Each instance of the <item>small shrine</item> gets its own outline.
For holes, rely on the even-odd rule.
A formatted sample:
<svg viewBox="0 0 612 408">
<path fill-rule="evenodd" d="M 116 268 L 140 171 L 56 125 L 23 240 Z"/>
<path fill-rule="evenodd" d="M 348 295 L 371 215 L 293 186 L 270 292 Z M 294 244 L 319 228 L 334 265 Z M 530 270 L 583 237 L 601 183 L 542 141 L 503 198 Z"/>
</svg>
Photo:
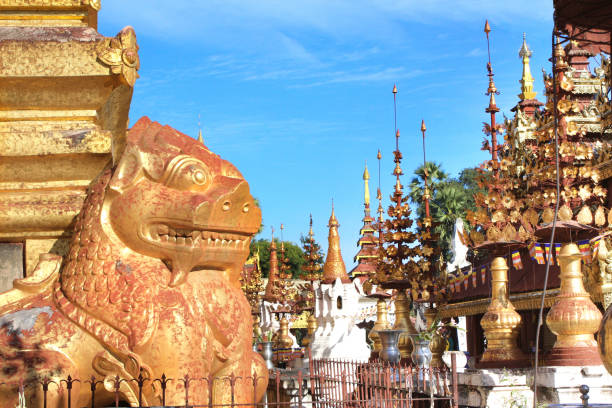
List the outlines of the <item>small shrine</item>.
<svg viewBox="0 0 612 408">
<path fill-rule="evenodd" d="M 351 281 L 347 273 L 345 264 L 340 249 L 339 224 L 332 204 L 332 212 L 328 224 L 329 230 L 327 255 L 323 269 L 321 281 L 313 283 L 315 298 L 315 307 L 314 314 L 318 327 L 315 332 L 310 347 L 312 358 L 349 359 L 357 361 L 367 361 L 370 356 L 370 349 L 367 344 L 365 329 L 357 327 L 359 312 L 359 300 L 366 295 L 359 279 Z"/>
</svg>

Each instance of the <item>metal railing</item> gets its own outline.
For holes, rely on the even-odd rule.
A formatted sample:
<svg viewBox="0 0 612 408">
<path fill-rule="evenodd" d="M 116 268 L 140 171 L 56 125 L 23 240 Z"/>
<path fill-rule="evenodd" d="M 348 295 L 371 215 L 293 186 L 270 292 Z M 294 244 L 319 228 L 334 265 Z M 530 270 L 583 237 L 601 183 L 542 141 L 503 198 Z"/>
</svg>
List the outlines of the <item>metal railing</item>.
<svg viewBox="0 0 612 408">
<path fill-rule="evenodd" d="M 379 361 L 365 362 L 310 359 L 309 368 L 290 370 L 274 369 L 270 371 L 266 395 L 255 404 L 251 403 L 263 378 L 237 376 L 197 378 L 186 375 L 181 378 L 169 378 L 163 375 L 159 378 L 151 379 L 141 375 L 137 378 L 104 377 L 52 379 L 44 377 L 20 383 L 0 383 L 0 400 L 15 399 L 10 407 L 77 408 L 119 407 L 196 408 L 236 408 L 240 407 L 273 408 L 379 408 L 458 407 L 457 382 L 456 370 L 417 367 L 406 364 L 391 365 Z M 220 388 L 224 390 L 222 396 L 219 392 Z"/>
</svg>

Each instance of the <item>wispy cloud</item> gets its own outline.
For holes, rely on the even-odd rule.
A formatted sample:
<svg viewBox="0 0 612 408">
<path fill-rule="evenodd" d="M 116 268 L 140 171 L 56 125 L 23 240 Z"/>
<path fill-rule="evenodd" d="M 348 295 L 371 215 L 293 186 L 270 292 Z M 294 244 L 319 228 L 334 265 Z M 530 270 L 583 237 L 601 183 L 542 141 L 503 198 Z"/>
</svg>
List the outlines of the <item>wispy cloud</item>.
<svg viewBox="0 0 612 408">
<path fill-rule="evenodd" d="M 410 22 L 437 25 L 453 22 L 480 22 L 485 17 L 503 24 L 522 24 L 528 21 L 550 21 L 552 14 L 552 2 L 546 1 L 534 8 L 532 0 L 495 1 L 485 0 L 429 0 L 425 1 L 381 0 L 374 2 L 366 0 L 311 0 L 304 2 L 281 0 L 211 0 L 195 2 L 191 0 L 156 1 L 148 0 L 105 0 L 102 13 L 120 24 L 132 24 L 146 35 L 164 38 L 179 38 L 183 40 L 211 44 L 216 47 L 225 43 L 235 46 L 242 44 L 245 48 L 254 44 L 261 49 L 275 49 L 277 44 L 270 44 L 270 34 L 291 31 L 315 32 L 332 37 L 348 37 L 366 39 L 393 39 L 401 31 L 400 24 Z"/>
<path fill-rule="evenodd" d="M 474 48 L 466 54 L 469 57 L 480 57 L 486 55 L 486 51 L 485 53 L 484 49 L 478 48 Z"/>
</svg>

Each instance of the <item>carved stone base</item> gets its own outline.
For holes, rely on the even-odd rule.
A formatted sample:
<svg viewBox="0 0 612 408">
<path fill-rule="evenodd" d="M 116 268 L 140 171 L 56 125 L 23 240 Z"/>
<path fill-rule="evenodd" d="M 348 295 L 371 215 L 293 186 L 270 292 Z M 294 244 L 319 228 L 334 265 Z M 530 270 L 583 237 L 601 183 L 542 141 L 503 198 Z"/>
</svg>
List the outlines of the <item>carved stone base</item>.
<svg viewBox="0 0 612 408">
<path fill-rule="evenodd" d="M 602 363 L 597 347 L 554 347 L 551 351 L 545 358 L 546 365 L 551 366 L 584 366 L 601 365 Z"/>
<path fill-rule="evenodd" d="M 492 407 L 499 408 L 516 407 L 533 408 L 533 371 L 530 367 L 526 369 L 472 369 L 458 370 L 459 405 L 467 407 Z M 602 366 L 572 367 L 540 367 L 540 373 L 538 377 L 538 407 L 561 403 L 582 405 L 579 387 L 584 384 L 589 386 L 589 403 L 598 404 L 607 403 L 612 400 L 612 376 L 606 372 Z"/>
</svg>

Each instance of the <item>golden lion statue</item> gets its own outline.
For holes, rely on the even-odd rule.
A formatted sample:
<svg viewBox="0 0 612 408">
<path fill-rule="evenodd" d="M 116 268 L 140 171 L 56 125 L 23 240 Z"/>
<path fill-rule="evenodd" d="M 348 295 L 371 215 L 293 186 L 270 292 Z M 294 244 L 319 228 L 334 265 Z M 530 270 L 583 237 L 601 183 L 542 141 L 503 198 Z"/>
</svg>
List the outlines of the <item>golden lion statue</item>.
<svg viewBox="0 0 612 408">
<path fill-rule="evenodd" d="M 47 393 L 48 407 L 67 407 L 66 377 L 78 378 L 71 391 L 72 407 L 91 405 L 90 385 L 85 381 L 93 376 L 100 381 L 95 392 L 96 407 L 114 405 L 116 394 L 114 384 L 120 384 L 120 400 L 131 405 L 160 405 L 162 401 L 161 375 L 172 379 L 165 390 L 165 404 L 185 405 L 185 385 L 180 381 L 186 374 L 195 381 L 189 388 L 189 404 L 208 404 L 210 396 L 214 404 L 232 403 L 232 388 L 235 404 L 251 404 L 262 397 L 267 385 L 267 372 L 263 360 L 251 350 L 252 327 L 249 304 L 240 289 L 239 275 L 248 254 L 250 240 L 260 226 L 261 213 L 249 192 L 248 184 L 234 166 L 208 150 L 205 146 L 167 126 L 141 118 L 129 132 L 125 149 L 115 168 L 108 167 L 90 186 L 83 208 L 76 220 L 68 256 L 43 255 L 33 275 L 14 282 L 14 289 L 0 295 L 0 407 L 42 407 L 42 380 L 52 380 Z M 202 378 L 233 376 L 238 377 L 230 387 L 230 380 L 213 381 L 212 396 Z M 146 380 L 141 397 L 134 379 L 141 374 Z M 255 387 L 251 378 L 255 375 L 260 378 Z"/>
</svg>

